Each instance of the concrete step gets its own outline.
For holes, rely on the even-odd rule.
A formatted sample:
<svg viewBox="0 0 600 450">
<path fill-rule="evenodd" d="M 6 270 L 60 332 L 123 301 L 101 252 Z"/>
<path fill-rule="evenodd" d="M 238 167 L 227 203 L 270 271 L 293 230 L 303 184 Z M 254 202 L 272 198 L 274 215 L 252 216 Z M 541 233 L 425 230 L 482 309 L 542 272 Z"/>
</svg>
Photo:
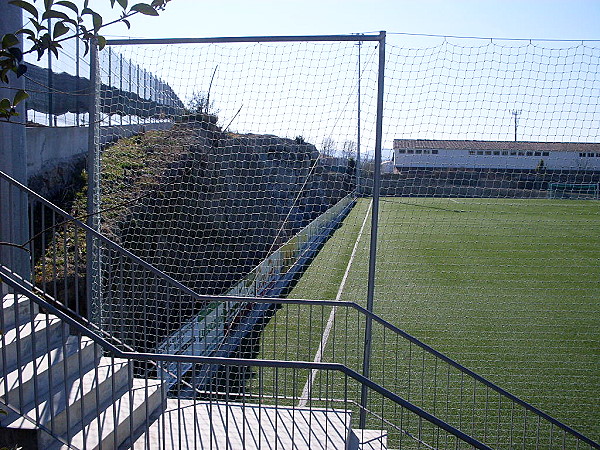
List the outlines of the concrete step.
<svg viewBox="0 0 600 450">
<path fill-rule="evenodd" d="M 38 309 L 37 304 L 33 303 L 26 297 L 22 295 L 12 294 L 6 294 L 2 300 L 2 320 L 0 323 L 3 327 L 4 332 L 15 327 L 18 324 L 22 324 L 30 320 L 32 311 L 34 316 L 38 314 Z"/>
<path fill-rule="evenodd" d="M 32 320 L 7 331 L 0 337 L 0 352 L 4 355 L 0 360 L 0 375 L 16 369 L 21 364 L 25 364 L 33 359 L 46 353 L 53 348 L 57 348 L 60 344 L 68 335 L 68 327 L 62 324 L 60 320 L 54 316 L 43 314 L 37 314 Z M 33 350 L 35 340 L 35 353 Z"/>
<path fill-rule="evenodd" d="M 188 449 L 218 449 L 223 448 L 240 450 L 266 448 L 297 449 L 345 449 L 350 432 L 351 413 L 347 411 L 315 408 L 302 408 L 235 403 L 231 402 L 214 402 L 168 399 L 166 410 L 152 425 L 148 431 L 137 439 L 133 447 L 137 450 L 159 448 L 163 450 Z"/>
<path fill-rule="evenodd" d="M 126 360 L 103 357 L 97 366 L 81 376 L 77 375 L 69 379 L 61 385 L 54 388 L 51 396 L 46 394 L 45 400 L 37 405 L 30 405 L 25 410 L 28 418 L 37 418 L 36 421 L 51 430 L 53 434 L 63 436 L 68 443 L 74 433 L 82 427 L 82 417 L 84 423 L 86 418 L 90 420 L 111 403 L 113 391 L 121 395 L 127 391 L 132 379 L 132 371 L 131 364 Z M 31 423 L 20 416 L 7 427 L 14 429 L 21 429 L 32 428 Z M 48 445 L 54 441 L 49 438 L 37 437 L 41 447 Z"/>
<path fill-rule="evenodd" d="M 387 432 L 386 430 L 352 429 L 352 438 L 349 440 L 348 449 L 367 450 L 387 450 Z"/>
<path fill-rule="evenodd" d="M 96 361 L 101 355 L 101 350 L 95 347 L 92 340 L 85 337 L 69 336 L 65 343 L 20 367 L 15 369 L 0 380 L 0 399 L 15 405 L 28 405 L 34 402 L 34 395 L 37 391 L 38 397 L 44 397 L 49 392 L 51 384 L 54 387 L 63 385 L 65 378 L 71 378 L 76 374 L 84 374 L 93 367 Z M 9 417 L 0 418 L 0 424 L 10 423 Z"/>
<path fill-rule="evenodd" d="M 149 380 L 133 379 L 132 387 L 118 399 L 107 398 L 109 405 L 92 419 L 88 418 L 84 420 L 86 426 L 68 441 L 73 447 L 91 450 L 102 448 L 103 450 L 116 449 L 137 430 L 145 424 L 147 418 L 151 416 L 163 405 L 164 391 L 163 381 Z M 60 444 L 44 435 L 40 435 L 40 448 L 56 449 L 61 448 Z M 63 435 L 64 440 L 69 436 Z"/>
</svg>

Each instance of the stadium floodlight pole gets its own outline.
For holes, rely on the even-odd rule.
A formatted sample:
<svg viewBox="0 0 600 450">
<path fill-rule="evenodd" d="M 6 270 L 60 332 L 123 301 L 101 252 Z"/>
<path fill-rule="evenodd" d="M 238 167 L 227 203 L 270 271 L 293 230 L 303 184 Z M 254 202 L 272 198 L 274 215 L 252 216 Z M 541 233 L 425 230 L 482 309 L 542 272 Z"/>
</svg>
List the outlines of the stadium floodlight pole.
<svg viewBox="0 0 600 450">
<path fill-rule="evenodd" d="M 100 226 L 99 212 L 100 208 L 100 126 L 99 122 L 100 110 L 100 84 L 98 46 L 96 39 L 91 39 L 90 45 L 89 121 L 88 128 L 88 154 L 87 169 L 88 173 L 87 208 L 87 225 L 94 230 L 99 232 Z M 86 283 L 87 319 L 99 325 L 96 314 L 99 310 L 100 290 L 100 252 L 98 240 L 89 233 L 86 238 Z"/>
<path fill-rule="evenodd" d="M 386 35 L 385 31 L 381 31 L 379 35 L 379 58 L 378 81 L 376 126 L 375 155 L 373 174 L 372 212 L 368 280 L 367 303 L 366 309 L 370 312 L 373 312 L 373 303 L 375 287 L 375 278 L 377 247 L 379 196 L 380 192 L 382 132 L 384 91 L 385 45 L 385 39 Z M 372 331 L 372 319 L 370 316 L 366 318 L 365 329 L 365 336 L 363 362 L 363 376 L 369 379 L 370 371 Z M 363 385 L 361 389 L 360 414 L 360 428 L 366 428 L 366 416 L 368 400 L 368 395 L 367 386 Z"/>
<path fill-rule="evenodd" d="M 512 111 L 511 113 L 514 117 L 514 140 L 516 143 L 517 139 L 517 133 L 518 121 L 518 117 L 521 113 L 521 110 L 515 110 L 517 109 L 513 110 Z"/>
</svg>

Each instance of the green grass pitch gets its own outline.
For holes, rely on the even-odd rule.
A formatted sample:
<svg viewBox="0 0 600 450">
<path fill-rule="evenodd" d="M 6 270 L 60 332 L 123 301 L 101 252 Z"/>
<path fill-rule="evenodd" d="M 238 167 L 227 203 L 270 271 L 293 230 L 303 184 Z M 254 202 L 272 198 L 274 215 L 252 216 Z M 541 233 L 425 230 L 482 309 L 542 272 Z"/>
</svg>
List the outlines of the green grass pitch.
<svg viewBox="0 0 600 450">
<path fill-rule="evenodd" d="M 596 440 L 600 437 L 600 202 L 594 201 L 521 199 L 472 199 L 382 198 L 380 203 L 377 270 L 374 309 L 375 313 L 528 402 Z M 293 298 L 335 299 L 370 201 L 361 198 L 348 217 L 323 248 L 289 296 Z M 295 308 L 293 313 L 282 309 L 264 332 L 262 357 L 312 360 L 331 309 Z M 346 362 L 351 366 L 360 367 L 363 330 L 353 325 L 353 319 L 336 317 L 334 329 L 325 351 L 324 360 Z M 370 224 L 368 220 L 340 298 L 365 306 L 366 301 Z M 396 347 L 380 342 L 384 337 L 376 332 L 372 372 L 380 377 L 401 377 L 390 363 L 389 349 Z"/>
</svg>

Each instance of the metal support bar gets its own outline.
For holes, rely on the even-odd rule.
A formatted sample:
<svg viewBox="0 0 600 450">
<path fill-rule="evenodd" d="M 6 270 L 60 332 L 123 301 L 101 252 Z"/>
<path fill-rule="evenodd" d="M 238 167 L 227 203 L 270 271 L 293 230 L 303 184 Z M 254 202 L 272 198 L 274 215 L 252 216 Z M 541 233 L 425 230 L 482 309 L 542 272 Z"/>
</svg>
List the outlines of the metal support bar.
<svg viewBox="0 0 600 450">
<path fill-rule="evenodd" d="M 352 41 L 380 41 L 381 37 L 381 33 L 374 35 L 317 35 L 295 36 L 258 36 L 236 37 L 193 38 L 179 38 L 157 39 L 123 39 L 107 40 L 107 45 L 121 45 L 176 44 L 213 43 L 245 43 L 268 42 L 297 42 Z"/>
<path fill-rule="evenodd" d="M 87 210 L 88 214 L 87 225 L 95 231 L 99 232 L 100 220 L 98 213 L 100 209 L 100 139 L 99 106 L 100 85 L 98 51 L 97 42 L 90 40 L 90 74 L 88 148 L 88 156 L 87 167 L 88 175 Z M 100 288 L 100 257 L 99 250 L 100 246 L 96 236 L 88 233 L 86 239 L 87 275 L 86 279 L 87 319 L 99 325 L 96 308 L 99 304 Z"/>
<path fill-rule="evenodd" d="M 379 63 L 377 105 L 375 152 L 375 156 L 373 174 L 373 187 L 371 229 L 368 280 L 367 303 L 367 310 L 373 313 L 373 305 L 375 286 L 376 256 L 377 248 L 378 219 L 381 163 L 382 130 L 384 89 L 385 45 L 385 39 L 386 35 L 383 30 L 379 36 Z M 372 321 L 371 317 L 367 317 L 365 327 L 364 355 L 363 356 L 363 376 L 368 379 L 370 375 L 371 346 L 372 336 Z M 361 391 L 360 428 L 365 428 L 368 399 L 368 393 L 367 386 L 363 385 Z"/>
</svg>

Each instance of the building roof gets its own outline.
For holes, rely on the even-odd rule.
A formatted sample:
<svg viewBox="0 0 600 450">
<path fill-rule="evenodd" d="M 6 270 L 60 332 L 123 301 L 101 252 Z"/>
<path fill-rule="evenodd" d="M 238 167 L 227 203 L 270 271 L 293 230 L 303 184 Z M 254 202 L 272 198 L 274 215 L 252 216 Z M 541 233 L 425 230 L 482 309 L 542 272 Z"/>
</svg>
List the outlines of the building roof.
<svg viewBox="0 0 600 450">
<path fill-rule="evenodd" d="M 535 151 L 549 151 L 586 152 L 591 151 L 600 152 L 600 143 L 551 142 L 502 141 L 459 140 L 442 140 L 420 139 L 394 139 L 394 149 L 434 149 L 457 150 L 512 150 Z"/>
</svg>

